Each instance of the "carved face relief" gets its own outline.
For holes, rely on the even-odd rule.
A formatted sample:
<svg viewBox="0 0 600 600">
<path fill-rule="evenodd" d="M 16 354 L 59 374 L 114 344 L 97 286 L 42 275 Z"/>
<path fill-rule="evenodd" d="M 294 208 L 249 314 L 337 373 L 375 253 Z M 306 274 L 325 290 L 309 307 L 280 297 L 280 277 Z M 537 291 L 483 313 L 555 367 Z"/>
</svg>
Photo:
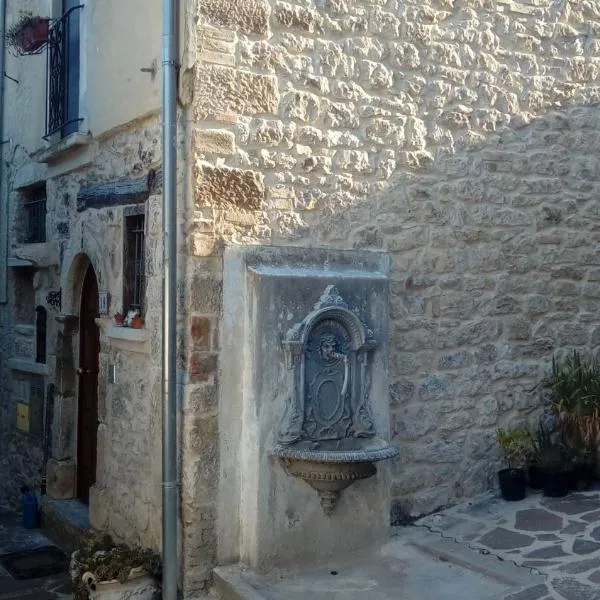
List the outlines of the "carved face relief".
<svg viewBox="0 0 600 600">
<path fill-rule="evenodd" d="M 310 439 L 338 439 L 346 437 L 351 423 L 351 413 L 349 403 L 350 376 L 349 361 L 351 349 L 351 339 L 347 330 L 339 321 L 325 320 L 317 324 L 310 333 L 306 344 L 305 359 L 306 381 L 307 385 L 305 403 L 305 431 Z"/>
<path fill-rule="evenodd" d="M 369 406 L 370 366 L 368 354 L 375 346 L 369 330 L 363 325 L 355 314 L 348 310 L 345 303 L 334 288 L 328 288 L 327 302 L 325 307 L 318 307 L 301 323 L 290 330 L 284 344 L 288 353 L 288 365 L 294 370 L 293 385 L 290 401 L 278 435 L 280 443 L 288 445 L 303 439 L 318 441 L 335 440 L 351 437 L 369 437 L 375 434 Z"/>
</svg>

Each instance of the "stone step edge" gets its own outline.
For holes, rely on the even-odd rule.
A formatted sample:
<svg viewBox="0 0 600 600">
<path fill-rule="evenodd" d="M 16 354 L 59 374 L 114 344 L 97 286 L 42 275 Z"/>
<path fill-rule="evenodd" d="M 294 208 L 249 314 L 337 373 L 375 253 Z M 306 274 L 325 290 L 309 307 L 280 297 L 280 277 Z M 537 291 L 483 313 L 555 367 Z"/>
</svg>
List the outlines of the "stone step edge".
<svg viewBox="0 0 600 600">
<path fill-rule="evenodd" d="M 218 595 L 219 600 L 275 600 L 264 595 L 249 581 L 243 576 L 247 569 L 244 565 L 240 564 L 216 567 L 213 570 L 215 587 Z"/>
</svg>

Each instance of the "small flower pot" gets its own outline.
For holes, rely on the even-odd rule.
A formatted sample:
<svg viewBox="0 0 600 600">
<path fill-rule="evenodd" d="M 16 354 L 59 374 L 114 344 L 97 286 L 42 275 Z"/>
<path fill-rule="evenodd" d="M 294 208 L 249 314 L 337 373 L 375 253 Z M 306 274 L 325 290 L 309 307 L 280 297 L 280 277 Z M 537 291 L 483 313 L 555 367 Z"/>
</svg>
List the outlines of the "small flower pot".
<svg viewBox="0 0 600 600">
<path fill-rule="evenodd" d="M 126 316 L 120 313 L 118 313 L 114 315 L 115 324 L 118 326 L 124 326 L 126 321 Z"/>
<path fill-rule="evenodd" d="M 97 581 L 95 576 L 91 573 L 87 573 L 83 576 L 88 592 L 90 600 L 129 600 L 133 598 L 137 600 L 159 600 L 160 596 L 160 590 L 156 581 L 141 568 L 133 568 L 126 582 L 122 583 L 115 580 L 109 581 Z"/>
<path fill-rule="evenodd" d="M 592 464 L 586 465 L 579 465 L 573 468 L 569 473 L 569 486 L 571 490 L 578 491 L 582 491 L 587 489 L 595 478 L 596 465 Z"/>
<path fill-rule="evenodd" d="M 130 327 L 134 329 L 141 329 L 144 324 L 144 320 L 138 315 L 136 315 L 132 318 Z"/>
<path fill-rule="evenodd" d="M 542 469 L 537 465 L 534 464 L 529 467 L 528 474 L 528 480 L 529 486 L 533 489 L 543 489 L 544 478 Z"/>
<path fill-rule="evenodd" d="M 518 501 L 524 499 L 526 494 L 526 484 L 525 471 L 522 469 L 504 469 L 498 472 L 498 477 L 502 499 L 509 501 Z"/>
<path fill-rule="evenodd" d="M 571 478 L 570 472 L 565 470 L 560 471 L 544 470 L 544 477 L 543 494 L 547 497 L 563 497 L 567 495 L 569 491 L 569 486 Z"/>
</svg>

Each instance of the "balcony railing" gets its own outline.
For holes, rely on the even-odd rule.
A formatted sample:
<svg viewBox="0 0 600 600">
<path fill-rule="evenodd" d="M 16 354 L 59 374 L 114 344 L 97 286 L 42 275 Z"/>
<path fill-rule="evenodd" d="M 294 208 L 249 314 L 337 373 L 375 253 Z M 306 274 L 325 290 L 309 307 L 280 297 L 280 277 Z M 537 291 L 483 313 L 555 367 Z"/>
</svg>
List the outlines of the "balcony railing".
<svg viewBox="0 0 600 600">
<path fill-rule="evenodd" d="M 69 9 L 62 18 L 54 22 L 49 31 L 47 47 L 47 80 L 46 85 L 47 95 L 45 139 L 60 131 L 62 137 L 77 130 L 78 123 L 82 120 L 79 116 L 79 80 L 80 38 L 79 34 L 80 26 L 80 13 L 85 5 L 81 4 Z"/>
</svg>

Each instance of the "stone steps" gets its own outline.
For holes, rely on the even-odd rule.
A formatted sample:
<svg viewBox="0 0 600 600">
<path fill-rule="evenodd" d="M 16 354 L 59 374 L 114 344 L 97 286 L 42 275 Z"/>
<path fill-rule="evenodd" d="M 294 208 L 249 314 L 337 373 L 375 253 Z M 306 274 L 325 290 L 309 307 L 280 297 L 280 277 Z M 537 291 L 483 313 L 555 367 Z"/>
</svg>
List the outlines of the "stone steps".
<svg viewBox="0 0 600 600">
<path fill-rule="evenodd" d="M 88 513 L 88 507 L 77 500 L 53 500 L 44 495 L 41 501 L 40 509 L 41 515 L 41 531 L 68 555 L 78 548 L 86 534 L 91 528 Z"/>
</svg>

